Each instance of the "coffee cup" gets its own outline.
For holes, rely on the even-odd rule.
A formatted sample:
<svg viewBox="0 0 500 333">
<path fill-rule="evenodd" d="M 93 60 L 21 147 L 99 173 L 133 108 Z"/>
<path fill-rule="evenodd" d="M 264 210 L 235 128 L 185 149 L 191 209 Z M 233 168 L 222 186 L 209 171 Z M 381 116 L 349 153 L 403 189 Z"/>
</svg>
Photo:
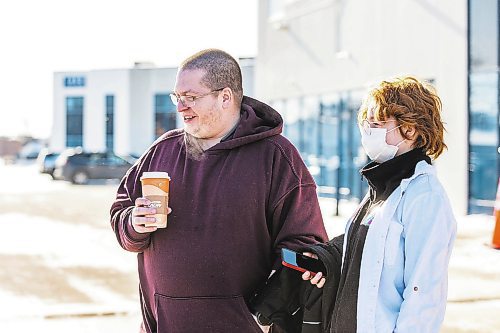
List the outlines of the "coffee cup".
<svg viewBox="0 0 500 333">
<path fill-rule="evenodd" d="M 167 224 L 168 203 L 170 178 L 167 172 L 144 172 L 140 178 L 142 185 L 142 191 L 143 197 L 147 198 L 151 202 L 148 207 L 157 209 L 155 215 L 148 215 L 156 218 L 155 222 L 146 223 L 145 226 L 155 226 L 159 228 L 166 228 Z"/>
</svg>

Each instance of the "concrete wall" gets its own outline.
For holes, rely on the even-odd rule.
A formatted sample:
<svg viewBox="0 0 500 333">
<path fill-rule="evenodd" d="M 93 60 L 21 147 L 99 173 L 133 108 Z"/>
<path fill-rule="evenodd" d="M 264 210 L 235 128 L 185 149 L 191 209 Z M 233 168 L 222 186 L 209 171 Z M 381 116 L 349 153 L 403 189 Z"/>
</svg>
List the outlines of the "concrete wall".
<svg viewBox="0 0 500 333">
<path fill-rule="evenodd" d="M 128 77 L 129 75 L 128 70 L 112 70 L 92 71 L 87 74 L 88 80 L 87 79 L 88 92 L 85 101 L 84 122 L 84 132 L 83 137 L 85 150 L 94 151 L 106 151 L 106 95 L 114 95 L 114 145 L 115 151 L 119 152 L 128 153 L 127 149 L 128 145 L 128 132 L 122 130 L 122 125 L 129 122 L 130 107 L 127 101 L 129 97 L 128 90 L 129 82 Z"/>
<path fill-rule="evenodd" d="M 256 62 L 256 96 L 266 101 L 271 101 L 302 96 L 315 96 L 354 89 L 365 88 L 368 83 L 392 76 L 410 74 L 433 81 L 443 102 L 443 117 L 447 127 L 446 140 L 450 149 L 436 161 L 440 178 L 447 190 L 456 212 L 460 214 L 466 213 L 467 201 L 467 33 L 467 2 L 463 0 L 424 1 L 406 0 L 380 0 L 376 1 L 356 0 L 321 0 L 283 1 L 285 5 L 277 16 L 269 16 L 270 0 L 259 0 L 259 33 L 258 56 Z"/>
</svg>

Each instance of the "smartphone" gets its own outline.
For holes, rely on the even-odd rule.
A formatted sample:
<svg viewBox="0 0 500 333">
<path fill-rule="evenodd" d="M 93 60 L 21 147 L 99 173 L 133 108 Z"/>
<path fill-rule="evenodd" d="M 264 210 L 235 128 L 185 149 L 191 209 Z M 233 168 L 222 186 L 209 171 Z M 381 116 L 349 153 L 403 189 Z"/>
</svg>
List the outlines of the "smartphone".
<svg viewBox="0 0 500 333">
<path fill-rule="evenodd" d="M 290 268 L 301 272 L 310 271 L 314 275 L 319 272 L 322 272 L 323 276 L 326 276 L 326 269 L 323 263 L 319 260 L 285 248 L 281 248 L 282 262 L 283 265 Z"/>
</svg>

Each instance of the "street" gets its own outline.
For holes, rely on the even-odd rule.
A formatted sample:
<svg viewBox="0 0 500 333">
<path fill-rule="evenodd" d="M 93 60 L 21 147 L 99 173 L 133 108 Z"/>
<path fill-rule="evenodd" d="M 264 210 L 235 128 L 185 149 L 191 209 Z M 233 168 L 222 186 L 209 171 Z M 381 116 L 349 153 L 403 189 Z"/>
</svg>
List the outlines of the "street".
<svg viewBox="0 0 500 333">
<path fill-rule="evenodd" d="M 3 231 L 0 236 L 0 264 L 3 268 L 0 272 L 0 332 L 82 332 L 137 333 L 140 322 L 136 255 L 125 251 L 120 248 L 109 225 L 109 207 L 113 200 L 117 182 L 94 182 L 83 187 L 60 181 L 54 181 L 47 175 L 41 175 L 34 164 L 4 165 L 0 162 L 0 223 Z M 494 222 L 491 216 L 474 215 L 457 218 L 459 223 L 458 235 L 451 261 L 450 272 L 449 299 L 443 332 L 500 332 L 500 251 L 489 248 Z M 333 217 L 333 202 L 322 198 L 321 203 L 326 225 L 330 236 L 343 232 L 343 222 L 355 206 L 343 203 L 340 217 Z"/>
</svg>

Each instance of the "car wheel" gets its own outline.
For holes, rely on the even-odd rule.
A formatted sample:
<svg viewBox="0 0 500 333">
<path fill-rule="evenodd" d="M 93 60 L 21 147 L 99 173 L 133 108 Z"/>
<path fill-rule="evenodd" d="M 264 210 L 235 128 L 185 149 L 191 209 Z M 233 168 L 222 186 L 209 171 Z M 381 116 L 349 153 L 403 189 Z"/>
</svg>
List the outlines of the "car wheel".
<svg viewBox="0 0 500 333">
<path fill-rule="evenodd" d="M 72 181 L 73 184 L 78 184 L 80 185 L 85 184 L 88 182 L 89 178 L 87 173 L 83 171 L 78 171 L 73 174 Z"/>
</svg>

